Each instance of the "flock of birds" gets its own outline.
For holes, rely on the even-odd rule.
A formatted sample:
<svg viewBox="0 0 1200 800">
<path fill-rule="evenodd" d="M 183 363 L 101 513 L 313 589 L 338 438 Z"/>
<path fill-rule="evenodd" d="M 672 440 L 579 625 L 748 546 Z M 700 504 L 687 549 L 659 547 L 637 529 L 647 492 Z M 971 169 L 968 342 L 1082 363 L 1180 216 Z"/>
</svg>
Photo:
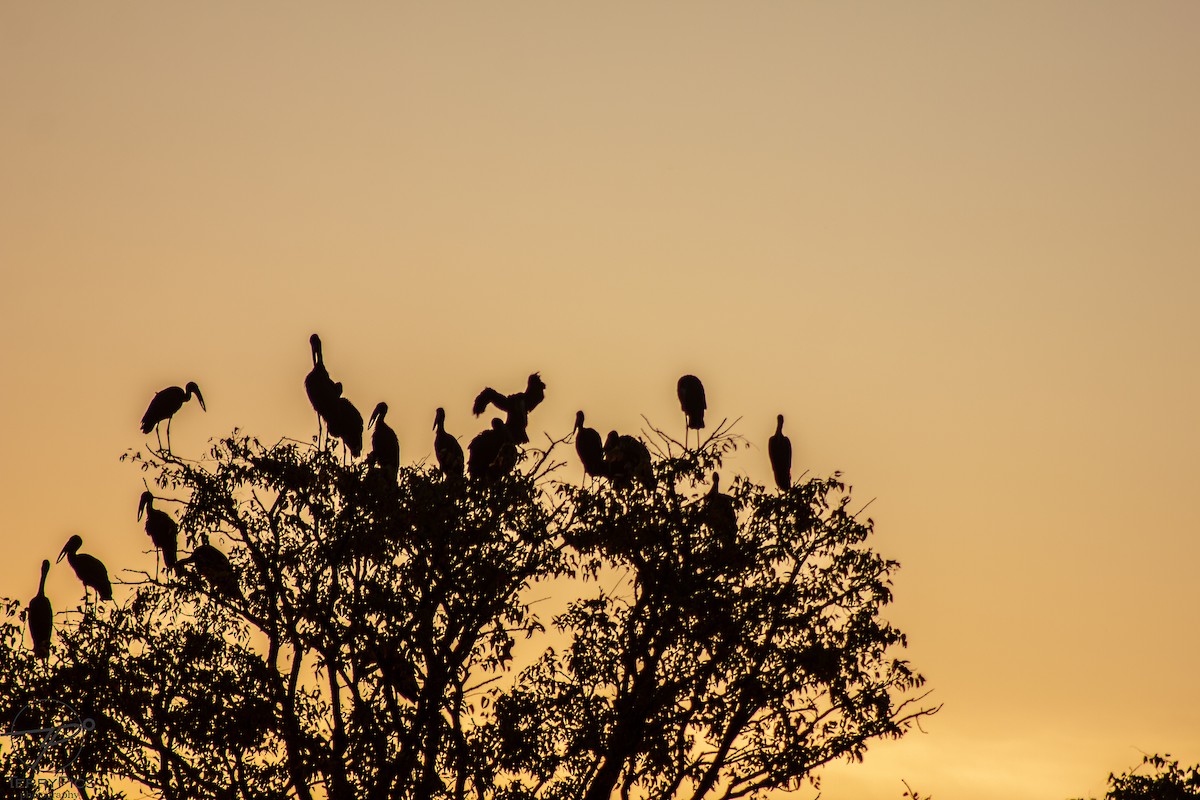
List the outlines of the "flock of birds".
<svg viewBox="0 0 1200 800">
<path fill-rule="evenodd" d="M 472 480 L 494 480 L 514 470 L 519 457 L 518 445 L 528 443 L 528 416 L 544 399 L 546 386 L 538 373 L 530 374 L 525 390 L 506 395 L 487 387 L 476 397 L 471 411 L 479 417 L 491 404 L 507 416 L 493 418 L 489 427 L 470 440 L 466 457 L 456 437 L 445 430 L 445 410 L 437 407 L 434 420 L 434 450 L 440 472 L 447 478 L 461 479 L 465 472 Z M 609 479 L 616 488 L 630 488 L 635 482 L 651 490 L 655 481 L 650 453 L 643 441 L 611 430 L 603 442 L 597 430 L 585 426 L 585 412 L 577 411 L 574 430 L 576 450 L 587 476 Z M 226 555 L 205 540 L 186 558 L 178 559 L 178 525 L 168 513 L 154 507 L 154 495 L 146 490 L 139 499 L 138 520 L 145 519 L 145 529 L 168 571 L 190 564 L 216 590 L 229 597 L 242 597 L 237 577 Z M 362 415 L 343 393 L 343 384 L 332 380 L 325 366 L 320 338 L 314 333 L 310 338 L 313 367 L 304 380 L 306 392 L 318 418 L 318 445 L 322 434 L 339 440 L 352 459 L 362 456 L 364 427 Z M 172 386 L 155 394 L 140 423 L 144 435 L 154 431 L 161 450 L 160 425 L 167 422 L 167 453 L 170 449 L 170 426 L 172 418 L 194 394 L 202 410 L 207 410 L 199 387 L 191 381 L 184 387 Z M 372 430 L 368 466 L 396 479 L 401 462 L 398 438 L 385 419 L 389 407 L 380 401 L 372 413 L 366 427 Z M 66 559 L 85 588 L 85 608 L 91 588 L 100 601 L 112 600 L 112 588 L 105 565 L 97 557 L 78 552 L 84 540 L 73 534 L 63 548 L 56 562 Z M 28 603 L 27 617 L 35 658 L 48 659 L 53 631 L 53 610 L 44 590 L 51 563 L 43 560 L 38 594 Z M 705 520 L 719 537 L 731 540 L 736 534 L 737 519 L 732 497 L 719 492 L 719 475 L 714 472 L 712 485 L 704 500 Z M 703 384 L 695 375 L 685 375 L 677 382 L 677 393 L 685 419 L 685 450 L 689 431 L 703 429 L 706 400 Z M 783 432 L 784 417 L 778 414 L 776 431 L 768 440 L 768 454 L 777 486 L 784 491 L 791 486 L 792 446 Z"/>
</svg>

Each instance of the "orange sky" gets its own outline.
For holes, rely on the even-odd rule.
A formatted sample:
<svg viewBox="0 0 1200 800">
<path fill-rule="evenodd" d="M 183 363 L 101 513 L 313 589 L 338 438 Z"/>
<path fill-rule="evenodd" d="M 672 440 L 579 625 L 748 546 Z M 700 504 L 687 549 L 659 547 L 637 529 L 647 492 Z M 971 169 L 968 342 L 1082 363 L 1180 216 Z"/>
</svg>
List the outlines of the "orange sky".
<svg viewBox="0 0 1200 800">
<path fill-rule="evenodd" d="M 407 463 L 431 456 L 433 409 L 445 405 L 449 430 L 465 438 L 480 429 L 468 405 L 483 384 L 514 391 L 537 368 L 549 386 L 531 427 L 563 436 L 581 406 L 597 429 L 637 429 L 641 414 L 676 425 L 675 378 L 690 371 L 705 379 L 712 417 L 744 417 L 740 430 L 763 448 L 777 412 L 787 415 L 799 471 L 844 471 L 878 524 L 877 546 L 903 563 L 891 616 L 910 636 L 910 655 L 946 709 L 906 741 L 871 748 L 865 764 L 827 771 L 825 800 L 900 797 L 903 779 L 938 800 L 1056 798 L 1102 793 L 1105 777 L 1158 750 L 1200 762 L 1198 522 L 1200 228 L 1193 219 L 1200 200 L 1200 6 L 1186 2 L 749 4 L 369 3 L 335 8 L 313 3 L 0 3 L 0 330 L 3 366 L 0 527 L 8 547 L 0 566 L 0 595 L 33 596 L 40 562 L 76 532 L 114 570 L 142 561 L 148 543 L 135 517 L 142 476 L 116 459 L 144 441 L 135 426 L 155 389 L 196 379 L 210 409 L 187 408 L 172 427 L 176 450 L 198 454 L 207 438 L 240 426 L 262 437 L 310 435 L 314 417 L 302 390 L 311 331 L 321 332 L 330 368 L 363 412 L 385 399 Z M 60 610 L 80 595 L 73 575 L 55 569 L 47 589 Z M 745 453 L 735 466 L 767 481 L 765 453 Z"/>
</svg>

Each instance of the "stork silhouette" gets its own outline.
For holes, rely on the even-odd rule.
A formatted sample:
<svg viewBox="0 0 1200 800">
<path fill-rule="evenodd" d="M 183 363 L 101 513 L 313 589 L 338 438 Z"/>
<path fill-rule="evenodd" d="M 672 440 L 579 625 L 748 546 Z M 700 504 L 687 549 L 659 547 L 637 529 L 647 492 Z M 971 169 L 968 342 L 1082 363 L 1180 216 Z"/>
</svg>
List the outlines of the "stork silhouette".
<svg viewBox="0 0 1200 800">
<path fill-rule="evenodd" d="M 202 409 L 206 411 L 205 403 L 198 386 L 195 382 L 188 382 L 184 388 L 172 386 L 158 392 L 153 397 L 141 421 L 141 430 L 144 435 L 154 430 L 158 439 L 159 450 L 163 449 L 158 427 L 163 420 L 167 420 L 167 452 L 171 452 L 170 437 L 170 428 L 173 417 L 194 394 Z"/>
<path fill-rule="evenodd" d="M 193 563 L 197 572 L 219 593 L 232 598 L 243 599 L 236 573 L 226 555 L 206 541 L 196 547 L 189 556 L 176 562 L 178 567 Z"/>
<path fill-rule="evenodd" d="M 503 421 L 498 418 L 493 418 L 491 428 L 480 433 L 468 445 L 467 471 L 472 479 L 494 480 L 506 475 L 514 469 L 518 456 L 517 449 L 509 430 Z"/>
<path fill-rule="evenodd" d="M 51 565 L 49 560 L 43 560 L 41 567 L 41 576 L 37 595 L 30 600 L 27 611 L 27 619 L 35 657 L 43 660 L 48 659 L 53 631 L 53 612 L 51 602 L 45 594 L 45 584 Z"/>
<path fill-rule="evenodd" d="M 340 382 L 335 384 L 337 395 L 330 408 L 330 414 L 327 420 L 327 432 L 329 436 L 340 439 L 352 458 L 357 458 L 361 455 L 363 444 L 363 419 L 361 414 L 348 398 L 342 396 L 342 386 Z"/>
<path fill-rule="evenodd" d="M 545 385 L 538 373 L 532 373 L 527 380 L 527 388 L 523 391 L 505 396 L 490 387 L 485 388 L 476 398 L 473 407 L 474 416 L 480 416 L 490 403 L 507 414 L 505 424 L 515 444 L 523 444 L 529 441 L 527 432 L 528 414 L 536 408 L 544 398 Z"/>
<path fill-rule="evenodd" d="M 372 413 L 368 426 L 374 429 L 371 437 L 372 449 L 369 460 L 379 468 L 395 482 L 398 476 L 400 461 L 400 448 L 397 435 L 391 427 L 386 424 L 385 417 L 389 408 L 385 402 L 379 402 Z"/>
<path fill-rule="evenodd" d="M 447 478 L 451 477 L 462 478 L 465 462 L 462 447 L 454 436 L 446 432 L 444 427 L 445 419 L 445 412 L 443 408 L 438 407 L 435 414 L 434 430 L 436 431 L 434 443 L 435 454 L 442 474 Z"/>
<path fill-rule="evenodd" d="M 576 415 L 575 426 L 575 447 L 586 474 L 594 478 L 603 477 L 606 473 L 606 468 L 604 454 L 604 444 L 598 431 L 584 426 L 585 416 L 581 409 Z"/>
<path fill-rule="evenodd" d="M 768 442 L 768 453 L 777 487 L 785 492 L 791 485 L 792 446 L 789 438 L 783 434 L 784 417 L 780 413 L 777 417 L 777 426 L 775 434 L 771 436 Z"/>
<path fill-rule="evenodd" d="M 66 543 L 57 560 L 60 563 L 65 556 L 85 589 L 85 607 L 88 599 L 87 591 L 89 587 L 95 590 L 99 600 L 112 601 L 112 590 L 106 567 L 99 559 L 91 555 L 77 552 L 84 542 L 79 535 L 73 535 Z"/>
<path fill-rule="evenodd" d="M 318 335 L 314 332 L 310 337 L 310 346 L 312 354 L 313 366 L 305 378 L 305 390 L 318 418 L 318 446 L 320 446 L 322 419 L 327 425 L 333 405 L 341 394 L 330 377 L 323 361 L 322 343 Z"/>
<path fill-rule="evenodd" d="M 169 570 L 174 568 L 177 560 L 178 524 L 166 513 L 153 507 L 154 495 L 149 491 L 144 491 L 140 498 L 137 517 L 140 521 L 145 515 L 145 529 L 156 549 L 156 577 L 158 565 L 158 554 L 161 552 L 163 562 Z"/>
<path fill-rule="evenodd" d="M 693 429 L 698 430 L 705 428 L 704 415 L 706 408 L 705 392 L 702 382 L 696 376 L 688 374 L 681 377 L 677 383 L 677 394 L 683 411 L 685 415 L 685 439 L 684 446 L 687 450 L 688 430 Z M 699 434 L 697 434 L 697 446 L 699 446 Z"/>
</svg>

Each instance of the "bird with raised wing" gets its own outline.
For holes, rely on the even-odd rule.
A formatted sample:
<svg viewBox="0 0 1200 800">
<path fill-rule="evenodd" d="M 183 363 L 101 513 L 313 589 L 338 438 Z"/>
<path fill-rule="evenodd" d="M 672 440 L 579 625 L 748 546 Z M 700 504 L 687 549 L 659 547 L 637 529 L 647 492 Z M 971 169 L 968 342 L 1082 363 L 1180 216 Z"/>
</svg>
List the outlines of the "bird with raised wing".
<svg viewBox="0 0 1200 800">
<path fill-rule="evenodd" d="M 529 441 L 527 432 L 528 416 L 544 399 L 545 385 L 538 373 L 532 373 L 527 380 L 527 388 L 523 391 L 505 396 L 490 387 L 485 388 L 476 398 L 473 407 L 473 412 L 477 417 L 484 412 L 489 404 L 494 405 L 500 410 L 506 412 L 505 424 L 509 431 L 513 441 L 517 444 L 523 444 Z"/>
</svg>

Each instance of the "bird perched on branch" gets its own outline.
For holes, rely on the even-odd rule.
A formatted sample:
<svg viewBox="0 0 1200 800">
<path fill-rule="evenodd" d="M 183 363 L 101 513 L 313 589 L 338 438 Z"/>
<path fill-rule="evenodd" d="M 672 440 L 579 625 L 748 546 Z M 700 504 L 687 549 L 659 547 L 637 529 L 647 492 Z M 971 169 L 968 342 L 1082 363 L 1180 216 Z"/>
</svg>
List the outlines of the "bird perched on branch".
<svg viewBox="0 0 1200 800">
<path fill-rule="evenodd" d="M 138 509 L 138 519 L 140 520 L 145 516 L 145 530 L 150 537 L 157 551 L 161 552 L 163 561 L 168 569 L 174 569 L 177 559 L 178 525 L 168 514 L 153 507 L 154 495 L 149 491 L 144 491 L 141 496 Z"/>
<path fill-rule="evenodd" d="M 380 401 L 375 408 L 367 425 L 374 428 L 371 439 L 372 445 L 372 451 L 369 458 L 370 462 L 376 465 L 395 481 L 398 475 L 400 460 L 400 450 L 398 438 L 394 431 L 385 421 L 388 408 L 386 403 Z"/>
<path fill-rule="evenodd" d="M 536 408 L 544 398 L 545 385 L 537 372 L 528 377 L 526 390 L 506 396 L 489 387 L 484 389 L 476 398 L 473 407 L 473 412 L 477 417 L 484 412 L 489 404 L 495 405 L 498 409 L 507 413 L 505 424 L 515 444 L 523 444 L 529 441 L 527 431 L 528 414 Z"/>
<path fill-rule="evenodd" d="M 604 469 L 607 476 L 616 488 L 629 488 L 635 479 L 648 489 L 653 489 L 655 481 L 650 453 L 645 444 L 632 436 L 619 434 L 614 430 L 609 432 L 604 445 Z"/>
<path fill-rule="evenodd" d="M 706 407 L 705 391 L 702 382 L 696 376 L 688 374 L 681 377 L 677 384 L 677 394 L 686 419 L 685 436 L 685 441 L 684 445 L 686 450 L 689 429 L 699 430 L 705 428 L 704 414 Z"/>
<path fill-rule="evenodd" d="M 728 547 L 735 543 L 737 531 L 737 514 L 734 500 L 731 496 L 723 494 L 719 491 L 719 474 L 714 472 L 712 485 L 703 502 L 702 513 L 704 522 L 718 539 L 723 547 Z"/>
<path fill-rule="evenodd" d="M 357 458 L 361 455 L 363 444 L 363 419 L 361 414 L 348 398 L 342 396 L 342 383 L 335 383 L 336 396 L 329 410 L 329 415 L 326 419 L 328 436 L 340 439 L 349 451 L 352 458 Z"/>
<path fill-rule="evenodd" d="M 781 490 L 786 491 L 791 485 L 792 446 L 789 438 L 783 434 L 784 417 L 781 413 L 777 418 L 777 428 L 775 434 L 771 436 L 768 442 L 768 453 L 777 486 Z"/>
<path fill-rule="evenodd" d="M 162 421 L 167 420 L 167 451 L 170 452 L 170 427 L 172 418 L 194 394 L 198 401 L 202 410 L 206 411 L 205 403 L 196 382 L 188 382 L 184 388 L 177 386 L 172 386 L 156 393 L 152 399 L 141 421 L 141 430 L 144 435 L 154 430 L 161 450 L 161 438 L 158 433 L 158 426 Z"/>
<path fill-rule="evenodd" d="M 65 556 L 85 588 L 85 604 L 87 599 L 87 591 L 89 587 L 95 590 L 100 600 L 112 601 L 112 588 L 105 565 L 97 557 L 77 552 L 84 542 L 79 535 L 73 535 L 65 545 L 56 562 L 61 562 Z"/>
<path fill-rule="evenodd" d="M 49 560 L 43 560 L 41 568 L 41 577 L 37 595 L 29 601 L 27 612 L 27 620 L 35 657 L 44 660 L 48 658 L 53 631 L 53 612 L 51 604 L 44 591 L 47 576 L 51 566 Z"/>
<path fill-rule="evenodd" d="M 230 597 L 243 598 L 236 573 L 224 553 L 206 541 L 195 548 L 190 556 L 177 562 L 178 567 L 193 563 L 197 572 L 220 593 Z"/>
<path fill-rule="evenodd" d="M 606 473 L 604 454 L 604 446 L 598 431 L 584 426 L 584 413 L 581 409 L 576 415 L 575 428 L 576 435 L 575 446 L 586 473 L 593 477 L 603 477 Z"/>
<path fill-rule="evenodd" d="M 477 435 L 468 446 L 467 470 L 472 479 L 495 479 L 507 474 L 514 469 L 518 456 L 516 446 L 505 423 L 498 418 L 493 418 L 491 427 Z"/>
<path fill-rule="evenodd" d="M 435 454 L 442 474 L 447 477 L 462 477 L 464 468 L 464 454 L 461 446 L 454 436 L 446 432 L 444 427 L 445 419 L 445 410 L 439 407 L 436 411 L 435 416 L 434 430 L 436 431 L 434 445 Z"/>
<path fill-rule="evenodd" d="M 330 377 L 323 361 L 322 343 L 318 335 L 315 333 L 310 336 L 310 345 L 312 353 L 313 367 L 305 378 L 305 389 L 311 404 L 318 416 L 318 445 L 319 443 L 322 419 L 327 425 L 334 404 L 340 395 L 336 385 Z"/>
</svg>

